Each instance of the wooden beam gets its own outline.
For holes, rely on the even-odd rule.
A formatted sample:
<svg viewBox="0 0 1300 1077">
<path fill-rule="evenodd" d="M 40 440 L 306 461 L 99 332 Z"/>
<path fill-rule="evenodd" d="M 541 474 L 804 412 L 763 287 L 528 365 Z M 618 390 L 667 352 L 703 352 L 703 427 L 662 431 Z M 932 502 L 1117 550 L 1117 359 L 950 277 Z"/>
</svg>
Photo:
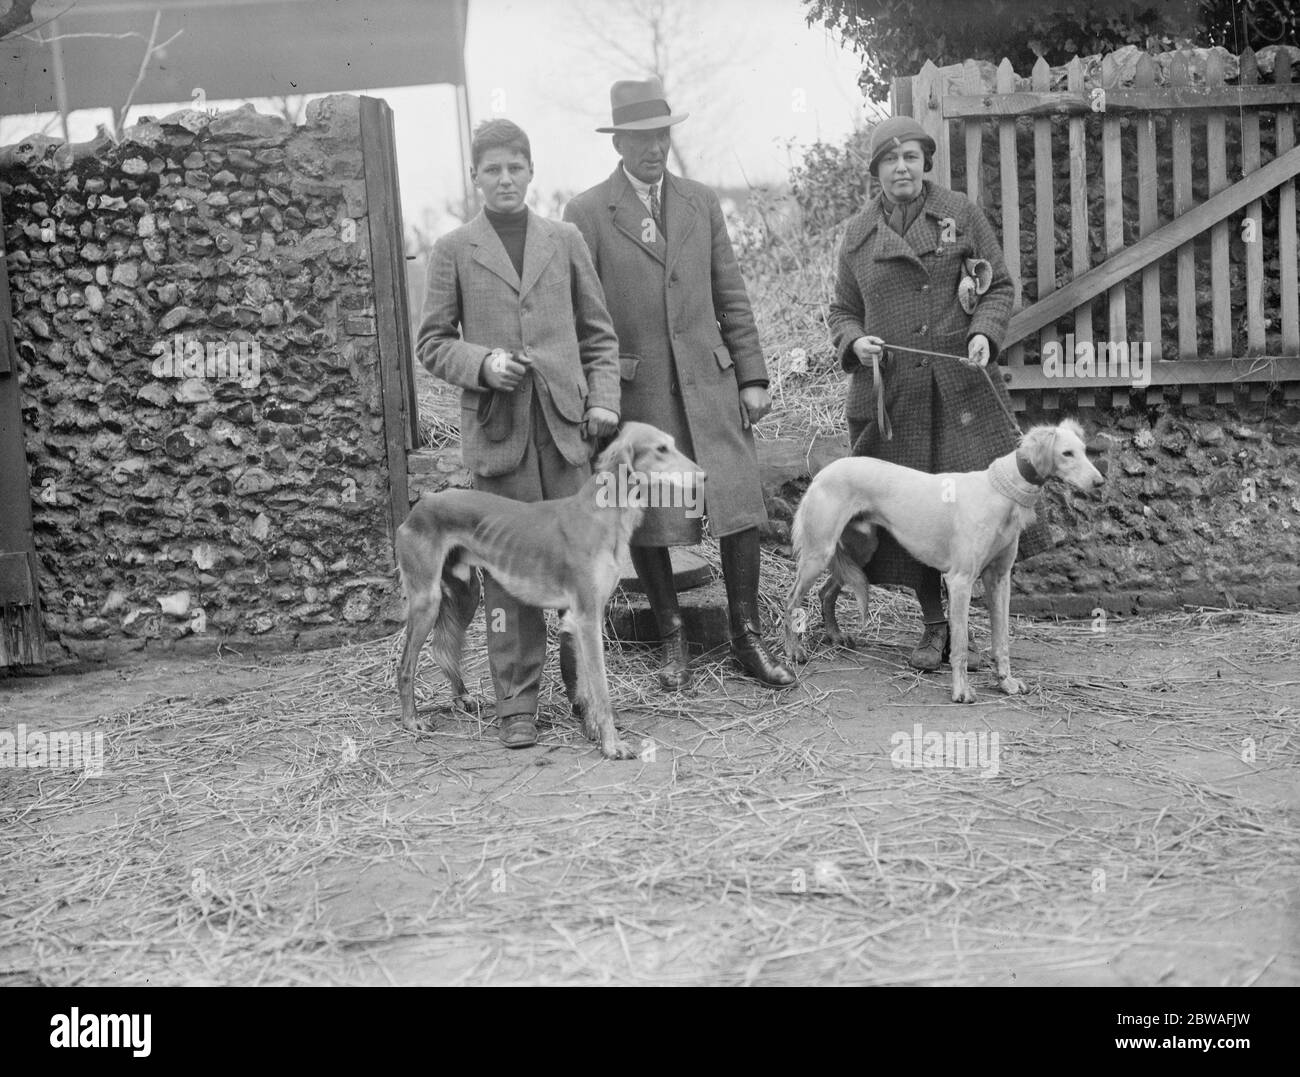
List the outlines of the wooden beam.
<svg viewBox="0 0 1300 1077">
<path fill-rule="evenodd" d="M 362 96 L 360 115 L 367 207 L 367 219 L 373 276 L 379 368 L 384 415 L 391 535 L 395 540 L 396 530 L 409 513 L 406 455 L 411 442 L 409 409 L 413 402 L 407 400 L 404 368 L 412 366 L 410 322 L 406 315 L 406 285 L 400 205 L 396 181 L 391 108 L 381 99 Z"/>
<path fill-rule="evenodd" d="M 1171 87 L 1167 86 L 1150 89 L 1106 88 L 1104 99 L 1096 99 L 1105 108 L 1095 107 L 1092 91 L 1020 91 L 1009 93 L 986 93 L 978 96 L 944 95 L 941 102 L 942 116 L 949 120 L 970 117 L 1001 117 L 1066 115 L 1097 112 L 1163 112 L 1188 109 L 1233 109 L 1293 105 L 1300 102 L 1300 88 L 1295 85 L 1257 85 L 1213 89 L 1194 86 Z"/>
<path fill-rule="evenodd" d="M 1155 386 L 1186 386 L 1260 383 L 1273 384 L 1300 382 L 1300 357 L 1250 358 L 1223 360 L 1200 360 L 1152 361 L 1148 368 L 1149 384 Z M 1051 377 L 1039 366 L 1028 366 L 1011 370 L 1007 385 L 1008 391 L 1090 389 L 1135 387 L 1133 378 L 1116 376 L 1076 377 Z"/>
<path fill-rule="evenodd" d="M 1070 284 L 1012 317 L 1002 347 L 1018 342 L 1151 263 L 1238 210 L 1300 173 L 1300 147 L 1296 147 L 1190 211 L 1143 238 Z"/>
<path fill-rule="evenodd" d="M 21 391 L 18 382 L 18 364 L 13 332 L 11 297 L 7 272 L 0 267 L 0 507 L 0 630 L 0 666 L 41 665 L 45 660 L 45 639 L 39 589 L 39 565 L 35 551 L 30 475 L 26 457 Z M 3 212 L 0 208 L 0 236 L 4 231 Z"/>
</svg>

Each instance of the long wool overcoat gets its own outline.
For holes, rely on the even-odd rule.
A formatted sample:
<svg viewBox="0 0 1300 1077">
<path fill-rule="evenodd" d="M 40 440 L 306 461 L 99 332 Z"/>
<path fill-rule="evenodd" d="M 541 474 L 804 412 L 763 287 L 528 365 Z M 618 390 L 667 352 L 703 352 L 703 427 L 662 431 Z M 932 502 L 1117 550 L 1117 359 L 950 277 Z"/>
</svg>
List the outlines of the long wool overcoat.
<svg viewBox="0 0 1300 1077">
<path fill-rule="evenodd" d="M 877 197 L 849 221 L 839 253 L 835 295 L 828 318 L 842 368 L 850 374 L 846 405 L 846 418 L 868 424 L 853 451 L 931 473 L 981 470 L 1017 446 L 1020 437 L 1000 368 L 994 365 L 1010 315 L 1014 290 L 997 237 L 982 212 L 963 195 L 925 182 L 923 210 L 902 237 L 889 226 Z M 918 586 L 923 568 L 888 536 L 884 536 L 867 570 L 872 582 Z M 885 406 L 894 436 L 887 438 L 876 420 L 876 397 L 871 367 L 861 365 L 851 346 L 862 335 L 877 335 L 887 343 L 881 367 Z M 986 259 L 992 267 L 992 282 L 970 316 L 962 309 L 957 292 L 967 258 Z M 893 350 L 889 346 L 965 356 L 970 337 L 983 333 L 990 342 L 991 359 L 987 374 L 953 359 Z M 1021 533 L 1019 557 L 1028 557 L 1049 547 L 1044 527 L 1033 524 Z"/>
<path fill-rule="evenodd" d="M 588 244 L 619 342 L 622 419 L 648 422 L 666 431 L 705 470 L 704 501 L 712 534 L 718 537 L 746 530 L 767 520 L 753 437 L 743 421 L 739 389 L 748 384 L 767 384 L 767 374 L 754 318 L 716 194 L 704 185 L 666 173 L 662 201 L 666 244 L 620 166 L 608 179 L 571 199 L 563 216 L 578 227 Z M 643 546 L 694 544 L 700 540 L 700 522 L 680 508 L 650 508 L 632 541 Z"/>
</svg>

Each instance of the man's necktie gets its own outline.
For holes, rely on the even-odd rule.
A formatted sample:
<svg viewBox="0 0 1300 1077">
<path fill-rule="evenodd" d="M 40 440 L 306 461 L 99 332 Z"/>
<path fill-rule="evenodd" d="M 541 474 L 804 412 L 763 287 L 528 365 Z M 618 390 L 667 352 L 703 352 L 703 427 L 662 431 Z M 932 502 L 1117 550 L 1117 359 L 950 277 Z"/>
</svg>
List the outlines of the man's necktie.
<svg viewBox="0 0 1300 1077">
<path fill-rule="evenodd" d="M 655 184 L 650 187 L 650 205 L 652 217 L 660 237 L 666 239 L 666 234 L 664 229 L 662 208 L 659 193 L 660 184 Z"/>
</svg>

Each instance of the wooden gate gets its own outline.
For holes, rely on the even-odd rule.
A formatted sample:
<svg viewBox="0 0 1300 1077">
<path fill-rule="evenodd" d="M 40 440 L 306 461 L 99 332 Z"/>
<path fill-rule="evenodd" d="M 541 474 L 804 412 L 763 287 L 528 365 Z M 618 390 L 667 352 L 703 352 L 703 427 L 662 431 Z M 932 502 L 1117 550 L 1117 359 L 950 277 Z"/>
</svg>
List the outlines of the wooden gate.
<svg viewBox="0 0 1300 1077">
<path fill-rule="evenodd" d="M 25 454 L 17 357 L 12 326 L 12 315 L 7 272 L 0 272 L 0 666 L 38 665 L 45 661 L 43 632 L 34 539 L 29 472 Z M 3 232 L 3 212 L 0 208 L 0 236 Z"/>
<path fill-rule="evenodd" d="M 1040 392 L 1044 408 L 1057 408 L 1061 389 L 1077 391 L 1077 405 L 1126 404 L 1133 379 L 1127 369 L 1063 380 L 1043 360 L 1104 343 L 1149 345 L 1151 386 L 1180 386 L 1183 403 L 1199 400 L 1203 387 L 1211 387 L 1217 403 L 1230 403 L 1239 391 L 1258 401 L 1280 383 L 1288 400 L 1300 398 L 1300 290 L 1297 286 L 1296 174 L 1300 174 L 1296 127 L 1300 96 L 1285 49 L 1276 50 L 1272 84 L 1263 84 L 1254 52 L 1241 54 L 1237 85 L 1226 85 L 1223 51 L 1172 57 L 1163 85 L 1157 85 L 1157 62 L 1143 53 L 1124 80 L 1116 55 L 1107 56 L 1090 79 L 1078 57 L 1067 67 L 1065 86 L 1053 89 L 1052 71 L 1041 57 L 1026 84 L 1004 59 L 992 84 L 975 62 L 940 69 L 928 61 L 915 77 L 894 80 L 893 112 L 914 116 L 936 141 L 934 181 L 963 190 L 1000 226 L 1006 260 L 1017 283 L 1016 306 L 1005 343 L 1011 391 L 1019 409 Z M 1018 156 L 1028 134 L 1033 152 Z M 1261 139 L 1261 119 L 1272 139 Z"/>
</svg>

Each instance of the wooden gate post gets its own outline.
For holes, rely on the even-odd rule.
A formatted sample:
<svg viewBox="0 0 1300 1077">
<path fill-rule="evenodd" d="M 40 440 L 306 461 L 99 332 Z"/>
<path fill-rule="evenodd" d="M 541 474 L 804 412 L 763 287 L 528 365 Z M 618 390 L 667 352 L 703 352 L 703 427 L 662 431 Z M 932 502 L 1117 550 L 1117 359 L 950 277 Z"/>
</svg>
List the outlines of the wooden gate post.
<svg viewBox="0 0 1300 1077">
<path fill-rule="evenodd" d="M 25 453 L 16 349 L 13 333 L 10 295 L 7 270 L 0 271 L 0 666 L 43 664 L 45 660 L 43 627 L 39 599 L 29 473 Z M 0 236 L 3 232 L 3 211 L 0 207 Z"/>
<path fill-rule="evenodd" d="M 931 61 L 927 60 L 913 80 L 912 93 L 912 114 L 926 132 L 934 139 L 936 146 L 933 162 L 933 180 L 940 186 L 951 189 L 950 157 L 948 135 L 948 126 L 943 117 L 942 102 L 944 75 Z"/>
<path fill-rule="evenodd" d="M 395 539 L 396 530 L 410 511 L 406 454 L 418 446 L 418 404 L 414 382 L 414 352 L 405 267 L 404 240 L 391 107 L 381 99 L 361 96 L 360 116 L 375 306 L 389 480 L 390 535 Z"/>
</svg>

